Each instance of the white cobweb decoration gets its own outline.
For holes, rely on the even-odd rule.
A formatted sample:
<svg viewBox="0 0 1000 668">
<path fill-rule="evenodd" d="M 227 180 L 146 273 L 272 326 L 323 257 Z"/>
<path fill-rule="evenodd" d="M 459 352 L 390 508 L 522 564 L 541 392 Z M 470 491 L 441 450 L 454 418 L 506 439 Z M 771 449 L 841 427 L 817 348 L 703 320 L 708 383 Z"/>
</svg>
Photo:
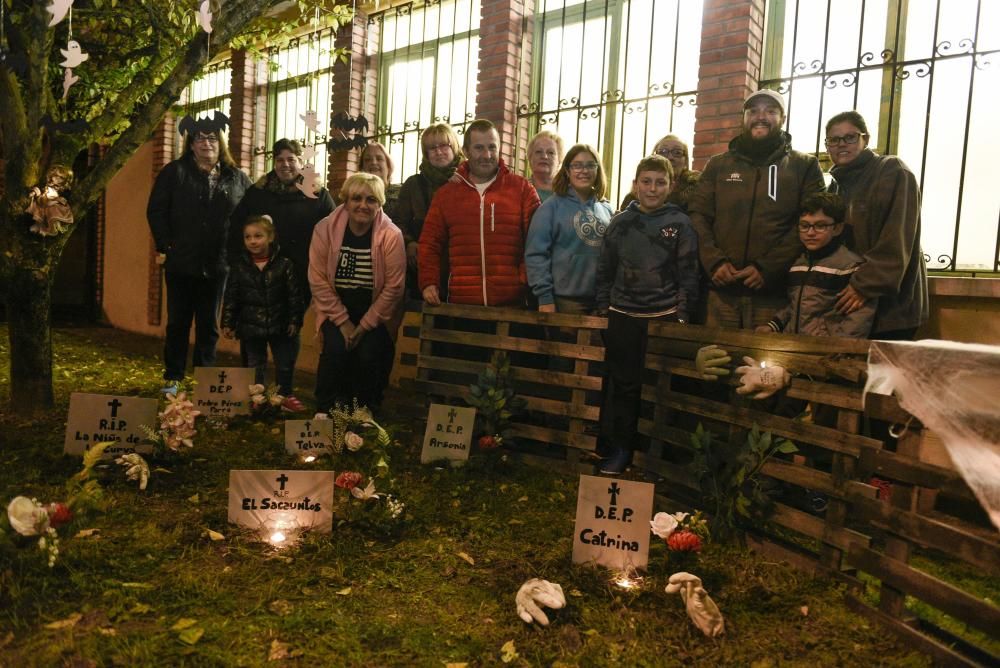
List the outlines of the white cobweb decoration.
<svg viewBox="0 0 1000 668">
<path fill-rule="evenodd" d="M 864 393 L 895 394 L 900 406 L 916 417 L 942 440 L 955 466 L 988 514 L 995 527 L 1000 529 L 1000 347 L 932 340 L 914 342 L 873 341 L 869 351 L 868 378 Z"/>
</svg>

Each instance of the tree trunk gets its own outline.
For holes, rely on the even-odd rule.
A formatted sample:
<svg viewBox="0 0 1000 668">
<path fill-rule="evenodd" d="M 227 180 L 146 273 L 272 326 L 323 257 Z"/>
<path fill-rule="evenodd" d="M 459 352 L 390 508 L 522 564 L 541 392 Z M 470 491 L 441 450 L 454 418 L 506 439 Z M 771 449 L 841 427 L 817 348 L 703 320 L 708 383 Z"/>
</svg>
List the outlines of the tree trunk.
<svg viewBox="0 0 1000 668">
<path fill-rule="evenodd" d="M 12 270 L 7 288 L 6 306 L 9 331 L 10 353 L 10 396 L 11 408 L 21 413 L 39 413 L 55 405 L 52 381 L 52 353 L 50 315 L 51 305 L 51 273 L 48 268 L 42 269 L 18 266 Z"/>
</svg>

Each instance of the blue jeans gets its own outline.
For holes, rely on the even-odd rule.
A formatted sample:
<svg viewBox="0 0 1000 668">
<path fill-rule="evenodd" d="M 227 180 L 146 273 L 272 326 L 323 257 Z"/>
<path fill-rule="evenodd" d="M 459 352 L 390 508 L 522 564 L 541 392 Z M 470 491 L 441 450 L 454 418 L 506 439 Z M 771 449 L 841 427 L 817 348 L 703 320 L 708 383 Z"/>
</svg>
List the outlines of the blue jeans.
<svg viewBox="0 0 1000 668">
<path fill-rule="evenodd" d="M 293 394 L 293 376 L 296 362 L 300 347 L 300 338 L 298 332 L 295 336 L 277 335 L 264 338 L 250 338 L 241 340 L 242 346 L 246 354 L 246 366 L 255 369 L 255 383 L 264 384 L 267 361 L 267 348 L 270 347 L 275 367 L 275 381 L 278 388 L 278 393 L 286 397 Z"/>
<path fill-rule="evenodd" d="M 182 275 L 167 271 L 165 275 L 167 306 L 167 320 L 164 350 L 164 380 L 182 380 L 185 374 L 191 325 L 193 319 L 195 327 L 195 343 L 193 355 L 194 367 L 215 366 L 216 346 L 219 336 L 218 320 L 227 276 L 210 277 Z"/>
</svg>

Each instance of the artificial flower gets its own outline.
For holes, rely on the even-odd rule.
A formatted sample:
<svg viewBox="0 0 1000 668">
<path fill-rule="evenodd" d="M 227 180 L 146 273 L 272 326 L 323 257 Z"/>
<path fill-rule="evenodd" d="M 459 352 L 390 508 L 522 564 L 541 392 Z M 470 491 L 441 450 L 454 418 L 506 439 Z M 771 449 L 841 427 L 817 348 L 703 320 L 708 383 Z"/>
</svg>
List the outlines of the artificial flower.
<svg viewBox="0 0 1000 668">
<path fill-rule="evenodd" d="M 43 534 L 49 528 L 50 520 L 49 515 L 43 507 L 36 500 L 21 496 L 17 496 L 9 504 L 7 510 L 8 517 L 11 527 L 19 534 L 25 536 L 35 536 Z"/>
<path fill-rule="evenodd" d="M 249 386 L 249 393 L 252 395 L 260 395 L 264 393 L 265 389 L 264 385 L 260 384 L 253 384 Z"/>
<path fill-rule="evenodd" d="M 349 431 L 345 433 L 344 442 L 349 451 L 355 452 L 361 449 L 364 444 L 363 438 L 354 432 Z"/>
<path fill-rule="evenodd" d="M 702 548 L 702 542 L 700 536 L 689 530 L 685 529 L 672 533 L 666 540 L 668 549 L 680 552 L 699 552 Z"/>
<path fill-rule="evenodd" d="M 255 394 L 251 396 L 252 404 L 257 407 L 261 406 L 267 402 L 267 398 L 262 394 Z"/>
<path fill-rule="evenodd" d="M 71 521 L 73 516 L 72 511 L 65 503 L 49 503 L 46 509 L 51 527 L 57 528 Z"/>
<path fill-rule="evenodd" d="M 676 512 L 678 513 L 673 513 L 672 517 L 676 520 L 678 524 L 683 524 L 688 517 L 690 517 L 690 513 L 684 512 Z"/>
<path fill-rule="evenodd" d="M 666 540 L 677 528 L 680 520 L 674 515 L 663 512 L 655 513 L 653 520 L 649 522 L 651 527 L 651 532 L 660 538 Z"/>
<path fill-rule="evenodd" d="M 338 475 L 335 480 L 335 486 L 348 490 L 352 490 L 360 484 L 363 479 L 363 475 L 360 472 L 346 471 Z"/>
<path fill-rule="evenodd" d="M 352 495 L 356 498 L 363 501 L 376 499 L 383 495 L 375 493 L 375 486 L 373 478 L 364 489 L 356 486 L 350 489 Z"/>
<path fill-rule="evenodd" d="M 269 402 L 271 406 L 277 407 L 281 405 L 285 399 L 285 397 L 279 394 L 272 394 L 269 399 Z"/>
<path fill-rule="evenodd" d="M 478 441 L 478 447 L 482 450 L 493 449 L 502 445 L 502 437 L 493 435 L 482 435 Z"/>
</svg>

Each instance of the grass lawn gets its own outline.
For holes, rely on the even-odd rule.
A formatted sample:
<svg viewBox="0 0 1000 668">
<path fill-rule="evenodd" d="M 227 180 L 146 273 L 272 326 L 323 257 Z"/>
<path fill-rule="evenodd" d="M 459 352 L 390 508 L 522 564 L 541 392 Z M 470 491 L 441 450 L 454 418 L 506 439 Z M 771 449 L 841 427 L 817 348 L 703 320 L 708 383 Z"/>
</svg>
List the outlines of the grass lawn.
<svg viewBox="0 0 1000 668">
<path fill-rule="evenodd" d="M 63 532 L 58 563 L 51 569 L 36 546 L 5 528 L 0 540 L 0 666 L 199 665 L 393 666 L 496 665 L 664 666 L 675 665 L 928 665 L 930 661 L 903 648 L 891 633 L 845 610 L 839 586 L 763 559 L 734 545 L 708 545 L 695 569 L 726 617 L 726 636 L 708 640 L 689 622 L 679 596 L 662 591 L 672 570 L 662 542 L 651 550 L 649 572 L 640 591 L 624 591 L 609 583 L 608 572 L 570 564 L 577 480 L 509 461 L 445 470 L 419 464 L 423 401 L 396 391 L 378 417 L 399 442 L 390 448 L 391 468 L 406 509 L 401 532 L 387 538 L 344 523 L 329 536 L 310 536 L 297 548 L 276 552 L 226 523 L 228 470 L 238 468 L 297 468 L 283 449 L 281 423 L 243 421 L 226 430 L 199 426 L 194 449 L 153 477 L 145 493 L 120 477 L 105 485 L 105 510 L 78 517 Z M 13 407 L 0 411 L 0 502 L 21 494 L 47 502 L 60 500 L 66 480 L 80 468 L 80 459 L 61 454 L 70 391 L 155 396 L 160 385 L 159 342 L 107 329 L 65 329 L 54 332 L 57 408 L 43 421 L 25 421 Z M 562 584 L 568 603 L 547 629 L 525 625 L 514 613 L 514 593 L 531 576 Z M 6 329 L 0 331 L 0 387 L 5 395 L 9 385 Z M 73 537 L 84 528 L 100 530 L 88 537 Z M 208 530 L 222 532 L 226 539 L 210 540 Z M 335 458 L 329 469 L 344 468 Z"/>
</svg>

